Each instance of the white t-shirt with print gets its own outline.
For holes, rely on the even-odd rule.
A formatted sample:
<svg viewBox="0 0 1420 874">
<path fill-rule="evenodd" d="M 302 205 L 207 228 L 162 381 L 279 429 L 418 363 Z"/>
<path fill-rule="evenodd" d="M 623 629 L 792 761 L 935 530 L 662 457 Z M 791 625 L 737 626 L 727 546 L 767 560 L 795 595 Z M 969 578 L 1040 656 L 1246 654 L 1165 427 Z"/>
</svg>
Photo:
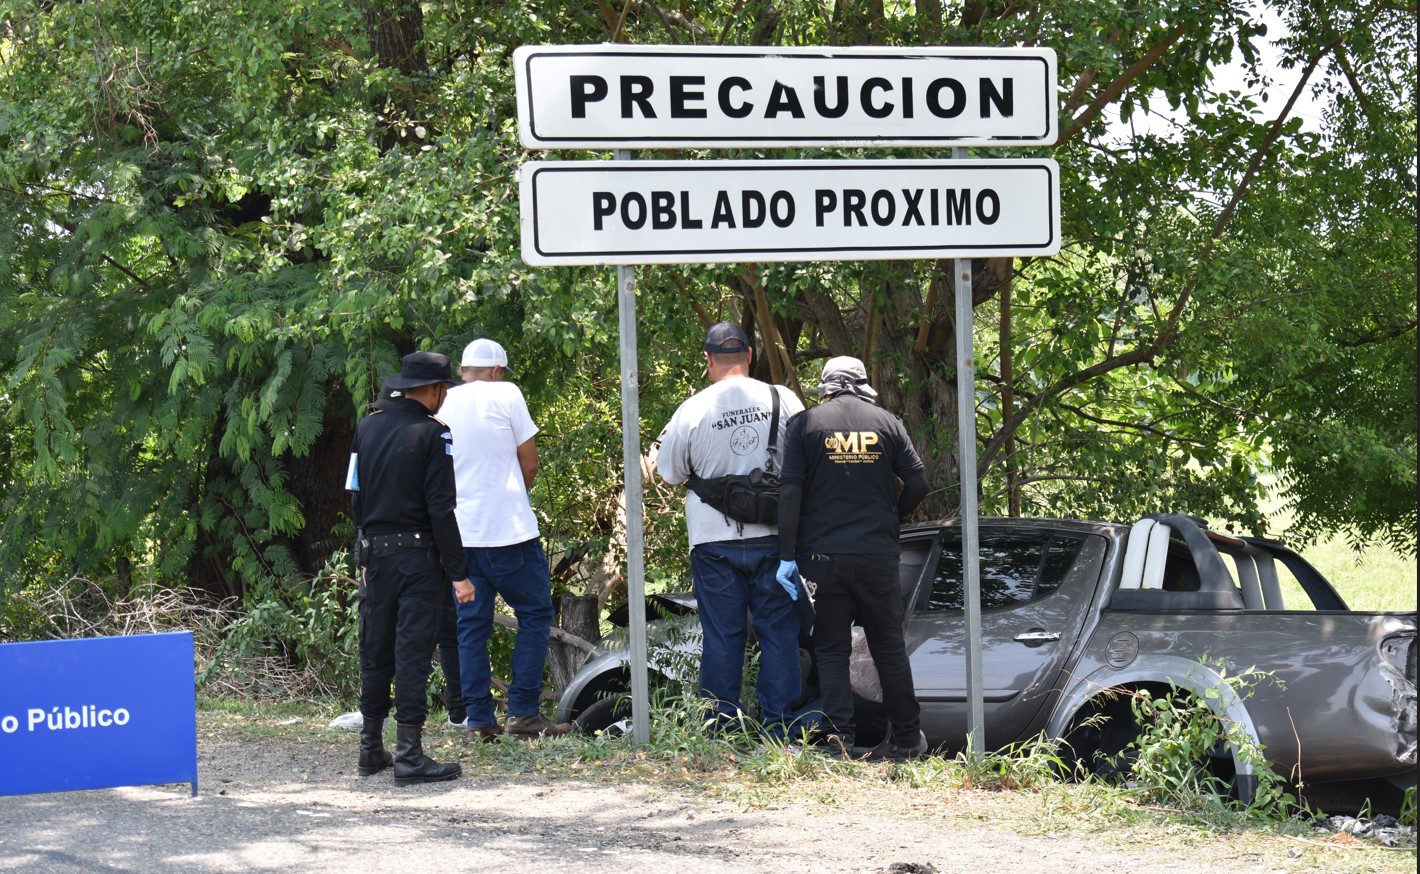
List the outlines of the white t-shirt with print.
<svg viewBox="0 0 1420 874">
<path fill-rule="evenodd" d="M 521 391 L 515 384 L 501 381 L 475 381 L 452 388 L 437 415 L 451 430 L 457 497 L 455 512 L 464 547 L 496 547 L 521 543 L 539 536 L 538 523 L 531 507 L 516 449 L 537 433 Z"/>
<path fill-rule="evenodd" d="M 770 385 L 748 377 L 728 377 L 714 383 L 682 403 L 660 436 L 656 465 L 662 479 L 674 485 L 688 480 L 692 469 L 701 478 L 743 474 L 766 465 L 769 428 L 772 415 Z M 689 489 L 686 495 L 687 528 L 691 547 L 704 543 L 754 538 L 778 533 L 775 526 L 737 522 L 705 504 Z M 781 466 L 787 420 L 805 408 L 787 387 L 774 386 L 780 397 L 777 447 Z"/>
</svg>

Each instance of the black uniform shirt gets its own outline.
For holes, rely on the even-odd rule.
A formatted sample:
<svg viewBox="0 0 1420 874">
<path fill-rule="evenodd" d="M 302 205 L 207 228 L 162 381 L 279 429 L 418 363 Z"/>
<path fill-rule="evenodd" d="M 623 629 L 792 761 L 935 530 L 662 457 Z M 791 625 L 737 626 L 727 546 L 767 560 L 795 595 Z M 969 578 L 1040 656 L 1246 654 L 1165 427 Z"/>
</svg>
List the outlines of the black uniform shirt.
<svg viewBox="0 0 1420 874">
<path fill-rule="evenodd" d="M 463 580 L 468 576 L 454 510 L 456 497 L 451 435 L 447 426 L 430 413 L 422 403 L 406 398 L 393 399 L 387 410 L 375 412 L 360 422 L 351 449 L 351 468 L 346 487 L 352 491 L 352 509 L 355 523 L 365 536 L 410 532 L 431 532 L 449 580 Z"/>
<path fill-rule="evenodd" d="M 927 491 L 922 463 L 899 417 L 846 392 L 794 417 L 788 425 L 781 478 L 786 493 L 792 491 L 797 499 L 797 520 L 781 518 L 781 553 L 784 558 L 808 559 L 811 555 L 850 556 L 868 565 L 895 565 L 899 557 L 899 514 L 910 511 Z M 903 480 L 914 495 L 911 507 L 901 508 L 896 480 Z"/>
</svg>

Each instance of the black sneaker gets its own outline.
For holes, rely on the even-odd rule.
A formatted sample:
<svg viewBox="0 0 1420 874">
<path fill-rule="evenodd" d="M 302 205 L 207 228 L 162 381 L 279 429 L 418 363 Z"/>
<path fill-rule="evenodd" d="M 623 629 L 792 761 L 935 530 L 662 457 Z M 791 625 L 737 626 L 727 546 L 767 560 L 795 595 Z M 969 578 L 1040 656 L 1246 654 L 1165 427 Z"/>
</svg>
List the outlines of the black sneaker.
<svg viewBox="0 0 1420 874">
<path fill-rule="evenodd" d="M 863 758 L 863 753 L 856 748 L 854 738 L 850 735 L 829 734 L 816 741 L 815 746 L 820 751 L 831 758 L 847 761 L 855 761 Z"/>
<path fill-rule="evenodd" d="M 875 761 L 887 761 L 904 762 L 910 760 L 923 758 L 927 754 L 929 747 L 924 733 L 919 731 L 915 742 L 909 746 L 901 746 L 890 737 L 886 739 L 870 752 L 868 759 Z"/>
<path fill-rule="evenodd" d="M 894 762 L 904 762 L 908 759 L 919 759 L 927 754 L 927 735 L 923 732 L 917 732 L 917 741 L 911 746 L 898 746 L 895 739 L 887 750 L 887 757 Z"/>
</svg>

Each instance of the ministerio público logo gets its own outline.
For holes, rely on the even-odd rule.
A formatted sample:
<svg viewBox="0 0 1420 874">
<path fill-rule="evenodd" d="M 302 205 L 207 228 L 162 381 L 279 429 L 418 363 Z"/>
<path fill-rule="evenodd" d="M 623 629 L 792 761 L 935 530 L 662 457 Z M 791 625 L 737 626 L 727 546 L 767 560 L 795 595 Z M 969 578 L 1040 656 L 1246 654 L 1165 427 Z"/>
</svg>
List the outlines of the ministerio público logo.
<svg viewBox="0 0 1420 874">
<path fill-rule="evenodd" d="M 836 463 L 868 463 L 877 459 L 881 453 L 876 448 L 880 441 L 880 435 L 873 431 L 850 431 L 848 432 L 834 432 L 825 436 L 824 445 L 830 460 Z"/>
<path fill-rule="evenodd" d="M 27 732 L 59 731 L 80 729 L 103 728 L 127 725 L 132 715 L 126 708 L 107 709 L 90 704 L 80 706 L 76 709 L 66 706 L 56 706 L 47 711 L 42 708 L 27 708 L 23 723 L 17 715 L 9 714 L 0 717 L 0 733 L 13 734 L 20 732 L 22 725 Z"/>
</svg>

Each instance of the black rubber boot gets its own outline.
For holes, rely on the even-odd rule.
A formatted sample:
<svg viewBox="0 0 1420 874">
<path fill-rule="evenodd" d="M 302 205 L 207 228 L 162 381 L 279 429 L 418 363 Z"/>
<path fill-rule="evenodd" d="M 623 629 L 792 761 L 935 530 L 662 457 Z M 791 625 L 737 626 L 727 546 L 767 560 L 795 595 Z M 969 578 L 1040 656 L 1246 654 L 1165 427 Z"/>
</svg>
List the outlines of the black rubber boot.
<svg viewBox="0 0 1420 874">
<path fill-rule="evenodd" d="M 360 740 L 358 770 L 359 776 L 371 776 L 389 767 L 393 762 L 392 756 L 384 749 L 382 736 L 384 719 L 373 719 L 366 717 L 363 721 Z"/>
<path fill-rule="evenodd" d="M 398 724 L 396 750 L 394 761 L 395 785 L 405 785 L 452 780 L 460 776 L 462 767 L 457 763 L 441 764 L 425 756 L 422 750 L 422 726 Z"/>
</svg>

